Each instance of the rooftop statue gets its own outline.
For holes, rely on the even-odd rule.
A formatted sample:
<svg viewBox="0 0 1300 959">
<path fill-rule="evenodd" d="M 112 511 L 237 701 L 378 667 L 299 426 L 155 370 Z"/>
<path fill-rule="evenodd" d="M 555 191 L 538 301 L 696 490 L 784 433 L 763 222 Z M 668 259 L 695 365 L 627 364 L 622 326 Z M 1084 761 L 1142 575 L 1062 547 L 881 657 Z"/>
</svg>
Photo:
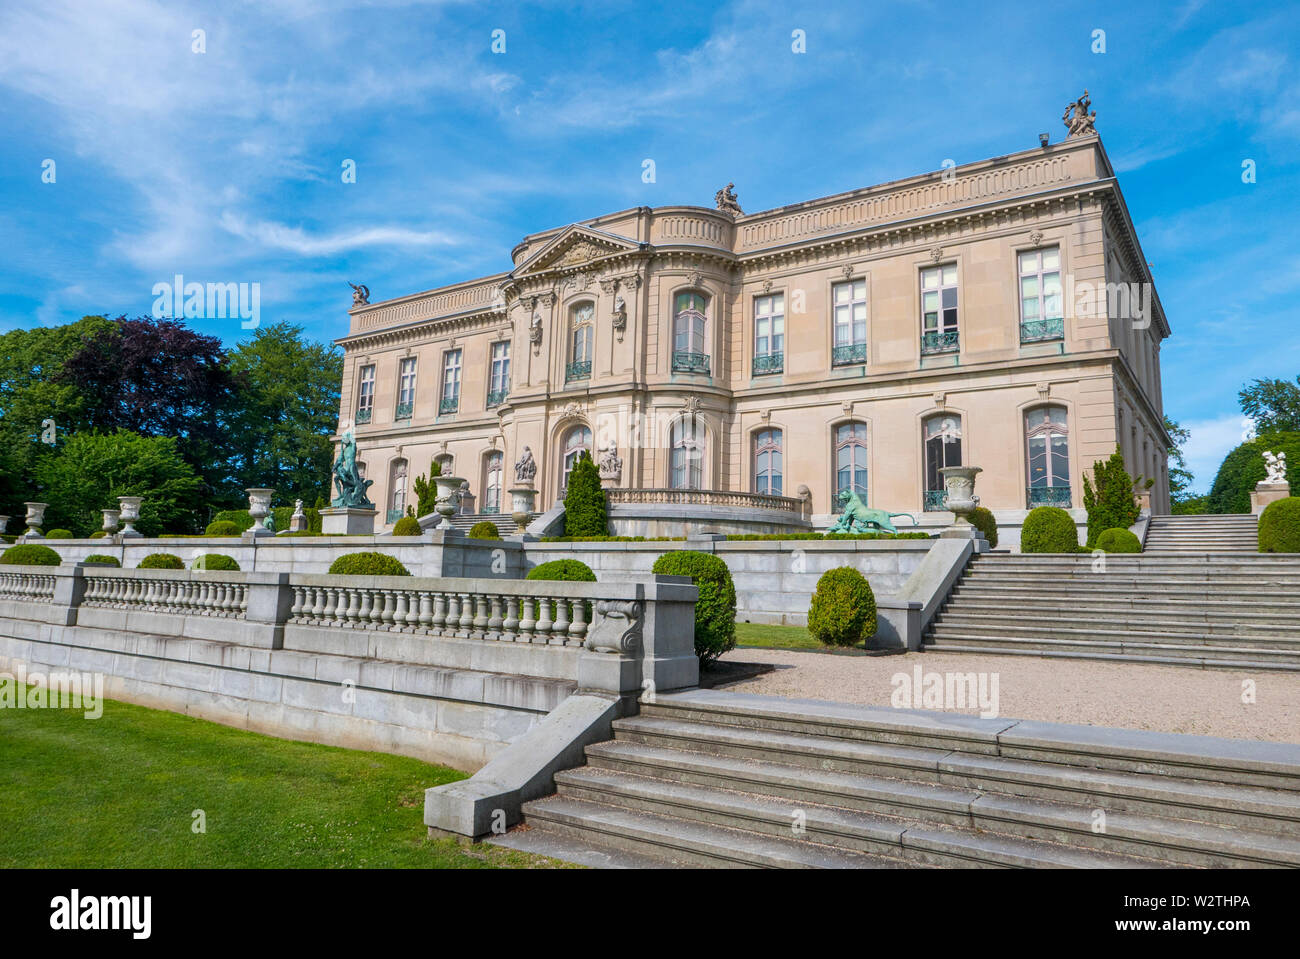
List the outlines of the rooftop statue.
<svg viewBox="0 0 1300 959">
<path fill-rule="evenodd" d="M 898 533 L 892 522 L 892 518 L 899 516 L 907 516 L 916 525 L 916 518 L 907 513 L 891 513 L 884 510 L 867 507 L 854 490 L 841 491 L 839 496 L 843 509 L 840 518 L 828 529 L 829 533 L 847 532 L 858 533 L 879 532 Z"/>
<path fill-rule="evenodd" d="M 369 304 L 369 299 L 370 291 L 367 285 L 355 285 L 348 282 L 353 291 L 353 307 Z"/>
<path fill-rule="evenodd" d="M 1064 124 L 1068 130 L 1067 137 L 1090 135 L 1096 132 L 1095 127 L 1096 111 L 1088 112 L 1091 103 L 1087 89 L 1082 96 L 1068 105 L 1062 118 Z"/>
<path fill-rule="evenodd" d="M 715 209 L 735 215 L 742 215 L 743 213 L 739 204 L 737 195 L 734 190 L 734 183 L 728 183 L 726 187 L 716 192 L 715 197 Z"/>
<path fill-rule="evenodd" d="M 374 509 L 374 504 L 367 498 L 366 493 L 373 480 L 363 480 L 358 471 L 356 460 L 356 445 L 352 430 L 344 432 L 341 442 L 340 455 L 333 468 L 333 480 L 338 492 L 331 505 L 336 508 Z"/>
</svg>

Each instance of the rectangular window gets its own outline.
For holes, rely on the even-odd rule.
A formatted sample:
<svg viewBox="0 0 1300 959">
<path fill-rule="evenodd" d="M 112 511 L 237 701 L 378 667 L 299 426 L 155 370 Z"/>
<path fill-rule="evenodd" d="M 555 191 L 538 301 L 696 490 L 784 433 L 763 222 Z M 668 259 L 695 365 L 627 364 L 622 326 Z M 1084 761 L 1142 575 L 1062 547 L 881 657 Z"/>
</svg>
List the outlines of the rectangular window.
<svg viewBox="0 0 1300 959">
<path fill-rule="evenodd" d="M 443 413 L 456 412 L 458 408 L 460 387 L 462 350 L 457 349 L 447 351 L 444 355 L 444 369 L 442 395 L 439 412 Z"/>
<path fill-rule="evenodd" d="M 368 365 L 361 368 L 358 399 L 357 409 L 370 409 L 374 406 L 375 365 Z"/>
<path fill-rule="evenodd" d="M 507 340 L 493 344 L 491 350 L 489 392 L 487 406 L 491 408 L 499 405 L 504 402 L 509 392 L 510 350 L 510 344 Z"/>
<path fill-rule="evenodd" d="M 954 263 L 921 270 L 922 322 L 922 353 L 955 351 L 958 347 L 958 291 L 957 268 Z"/>
<path fill-rule="evenodd" d="M 412 416 L 415 391 L 417 363 L 416 357 L 406 357 L 399 362 L 399 387 L 397 408 L 395 415 L 395 419 L 408 419 Z"/>
<path fill-rule="evenodd" d="M 1052 247 L 1041 250 L 1023 251 L 1018 254 L 1018 271 L 1021 311 L 1021 343 L 1059 339 L 1064 336 L 1059 247 Z"/>
<path fill-rule="evenodd" d="M 832 352 L 832 366 L 856 365 L 865 363 L 867 359 L 867 300 L 866 279 L 858 279 L 834 284 L 832 290 L 833 347 Z"/>
<path fill-rule="evenodd" d="M 779 354 L 783 353 L 784 341 L 784 294 L 778 293 L 754 298 L 755 338 L 755 355 Z"/>
</svg>

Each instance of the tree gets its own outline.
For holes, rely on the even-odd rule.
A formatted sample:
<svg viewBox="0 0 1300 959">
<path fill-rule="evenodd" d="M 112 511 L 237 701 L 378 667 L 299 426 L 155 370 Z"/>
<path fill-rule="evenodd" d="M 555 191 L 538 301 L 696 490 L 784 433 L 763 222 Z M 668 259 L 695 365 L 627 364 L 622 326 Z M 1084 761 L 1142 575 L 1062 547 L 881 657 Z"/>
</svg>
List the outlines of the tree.
<svg viewBox="0 0 1300 959">
<path fill-rule="evenodd" d="M 40 496 L 48 502 L 46 526 L 68 528 L 78 536 L 87 536 L 102 525 L 101 508 L 118 508 L 117 497 L 125 495 L 142 496 L 141 517 L 135 528 L 149 537 L 171 532 L 197 532 L 199 528 L 200 482 L 177 448 L 177 441 L 170 437 L 147 437 L 125 430 L 109 434 L 86 432 L 71 435 L 56 454 L 40 461 L 35 478 Z"/>
<path fill-rule="evenodd" d="M 333 346 L 304 340 L 302 328 L 284 321 L 260 328 L 251 338 L 242 342 L 229 354 L 229 370 L 235 386 L 234 412 L 231 418 L 234 452 L 233 469 L 236 488 L 273 487 L 288 501 L 298 497 L 307 500 L 330 493 L 334 448 L 331 437 L 337 425 L 342 373 L 342 354 Z"/>
<path fill-rule="evenodd" d="M 1267 471 L 1262 455 L 1264 451 L 1285 452 L 1288 465 L 1288 478 L 1293 490 L 1300 489 L 1300 431 L 1263 435 L 1243 443 L 1227 454 L 1217 473 L 1207 498 L 1206 511 L 1210 513 L 1250 513 L 1250 494 L 1258 482 L 1266 478 Z"/>
<path fill-rule="evenodd" d="M 1179 507 L 1194 499 L 1198 500 L 1202 498 L 1191 491 L 1194 477 L 1187 465 L 1183 451 L 1183 447 L 1190 438 L 1190 432 L 1166 415 L 1164 419 L 1164 428 L 1173 441 L 1167 452 L 1171 463 L 1168 470 L 1171 510 L 1176 513 L 1180 512 Z"/>
<path fill-rule="evenodd" d="M 604 536 L 608 534 L 606 497 L 602 489 L 598 471 L 589 452 L 583 451 L 569 475 L 567 490 L 565 498 L 565 535 L 571 537 Z"/>
<path fill-rule="evenodd" d="M 1117 446 L 1116 451 L 1105 461 L 1094 462 L 1092 480 L 1085 474 L 1083 479 L 1084 485 L 1084 502 L 1088 517 L 1088 530 L 1086 548 L 1092 549 L 1101 533 L 1112 528 L 1129 529 L 1136 521 L 1141 513 L 1134 496 L 1132 477 L 1127 472 L 1122 454 Z"/>
<path fill-rule="evenodd" d="M 1280 379 L 1257 379 L 1239 391 L 1239 400 L 1243 413 L 1254 421 L 1256 432 L 1261 435 L 1282 432 L 1300 432 L 1300 375 L 1295 384 Z"/>
<path fill-rule="evenodd" d="M 432 514 L 436 503 L 436 484 L 431 481 L 441 475 L 441 467 L 435 458 L 431 464 L 428 481 L 424 475 L 417 476 L 412 485 L 417 497 L 416 518 Z"/>
</svg>

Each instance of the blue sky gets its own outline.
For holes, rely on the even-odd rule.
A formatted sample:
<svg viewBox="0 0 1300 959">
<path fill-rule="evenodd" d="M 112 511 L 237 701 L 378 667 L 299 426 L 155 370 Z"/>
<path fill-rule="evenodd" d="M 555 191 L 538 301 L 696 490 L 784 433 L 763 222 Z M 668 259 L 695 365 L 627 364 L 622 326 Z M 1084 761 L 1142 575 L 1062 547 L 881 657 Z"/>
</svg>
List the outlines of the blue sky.
<svg viewBox="0 0 1300 959">
<path fill-rule="evenodd" d="M 525 234 L 634 205 L 711 204 L 715 189 L 733 180 L 745 210 L 759 210 L 1032 147 L 1040 131 L 1060 140 L 1064 105 L 1087 87 L 1173 329 L 1162 356 L 1166 410 L 1194 432 L 1189 453 L 1201 487 L 1242 432 L 1235 392 L 1250 378 L 1300 373 L 1296 175 L 1300 160 L 1300 17 L 1294 4 L 1160 3 L 657 3 L 517 4 L 320 0 L 207 4 L 149 0 L 4 2 L 0 11 L 0 221 L 0 330 L 63 323 L 88 313 L 147 314 L 153 285 L 181 272 L 189 281 L 260 283 L 262 322 L 289 319 L 323 340 L 346 332 L 349 282 L 368 283 L 377 301 L 508 268 L 510 248 Z M 231 344 L 246 335 L 236 319 L 194 321 Z M 793 30 L 805 31 L 807 53 L 791 52 Z M 356 161 L 356 183 L 340 180 L 346 159 Z M 491 52 L 494 30 L 505 30 L 505 53 Z M 656 161 L 656 182 L 641 181 L 646 158 Z M 1241 182 L 1246 159 L 1255 161 L 1256 183 Z M 41 182 L 46 159 L 55 160 L 55 183 Z M 1105 53 L 1093 52 L 1095 30 L 1105 30 Z M 192 50 L 197 29 L 204 30 L 206 53 Z"/>
</svg>

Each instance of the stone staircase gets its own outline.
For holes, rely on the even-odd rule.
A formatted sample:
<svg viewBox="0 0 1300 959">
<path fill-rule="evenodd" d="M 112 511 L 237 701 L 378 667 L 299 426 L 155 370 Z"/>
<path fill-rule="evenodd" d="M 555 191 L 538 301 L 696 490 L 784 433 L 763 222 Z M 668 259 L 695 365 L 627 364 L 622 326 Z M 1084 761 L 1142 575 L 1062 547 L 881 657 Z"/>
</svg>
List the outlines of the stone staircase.
<svg viewBox="0 0 1300 959">
<path fill-rule="evenodd" d="M 525 825 L 490 842 L 597 866 L 836 868 L 953 867 L 1300 867 L 1300 746 L 1002 719 L 694 690 L 643 704 L 640 715 L 615 721 L 613 740 L 586 747 L 587 765 L 555 774 L 556 794 L 524 804 Z"/>
<path fill-rule="evenodd" d="M 1257 517 L 1249 514 L 1168 515 L 1152 516 L 1143 552 L 1152 553 L 1223 552 L 1246 553 L 1258 553 Z"/>
<path fill-rule="evenodd" d="M 987 554 L 972 561 L 928 631 L 925 648 L 937 652 L 971 652 L 1110 660 L 1219 668 L 1300 670 L 1300 558 L 1266 553 L 1174 553 L 1106 556 L 1103 572 L 1092 555 Z"/>
</svg>

